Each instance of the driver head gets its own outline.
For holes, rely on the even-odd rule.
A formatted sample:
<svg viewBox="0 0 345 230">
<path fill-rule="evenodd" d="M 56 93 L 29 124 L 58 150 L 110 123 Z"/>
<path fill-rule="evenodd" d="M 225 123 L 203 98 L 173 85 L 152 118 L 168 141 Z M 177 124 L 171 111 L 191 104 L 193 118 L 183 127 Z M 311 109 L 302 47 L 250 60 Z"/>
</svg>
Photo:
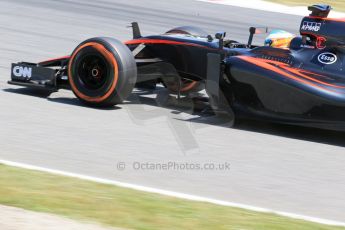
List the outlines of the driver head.
<svg viewBox="0 0 345 230">
<path fill-rule="evenodd" d="M 273 30 L 268 36 L 265 40 L 265 46 L 269 46 L 277 48 L 288 48 L 291 42 L 291 40 L 296 36 L 286 31 L 280 30 Z"/>
</svg>

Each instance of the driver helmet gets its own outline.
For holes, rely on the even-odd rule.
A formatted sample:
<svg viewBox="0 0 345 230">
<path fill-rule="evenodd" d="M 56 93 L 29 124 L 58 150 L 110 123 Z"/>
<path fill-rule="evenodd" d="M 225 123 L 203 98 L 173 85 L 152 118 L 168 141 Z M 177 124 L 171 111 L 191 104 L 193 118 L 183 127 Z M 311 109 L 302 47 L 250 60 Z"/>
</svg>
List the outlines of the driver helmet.
<svg viewBox="0 0 345 230">
<path fill-rule="evenodd" d="M 269 46 L 277 48 L 288 48 L 291 42 L 291 40 L 296 36 L 284 30 L 273 30 L 268 36 L 265 40 L 265 46 Z"/>
</svg>

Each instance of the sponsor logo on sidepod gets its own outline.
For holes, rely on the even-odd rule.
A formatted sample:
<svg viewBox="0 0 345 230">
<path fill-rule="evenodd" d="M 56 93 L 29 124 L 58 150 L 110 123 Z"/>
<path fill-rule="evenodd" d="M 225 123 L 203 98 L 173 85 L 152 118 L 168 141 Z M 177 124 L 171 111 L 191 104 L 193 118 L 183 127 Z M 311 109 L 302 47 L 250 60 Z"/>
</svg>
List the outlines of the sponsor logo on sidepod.
<svg viewBox="0 0 345 230">
<path fill-rule="evenodd" d="M 32 75 L 32 68 L 19 66 L 15 66 L 13 69 L 13 74 L 14 76 L 28 79 L 31 79 Z"/>
<path fill-rule="evenodd" d="M 330 64 L 334 64 L 337 60 L 337 56 L 335 54 L 327 52 L 328 53 L 322 53 L 318 56 L 318 60 L 320 63 L 329 65 Z"/>
</svg>

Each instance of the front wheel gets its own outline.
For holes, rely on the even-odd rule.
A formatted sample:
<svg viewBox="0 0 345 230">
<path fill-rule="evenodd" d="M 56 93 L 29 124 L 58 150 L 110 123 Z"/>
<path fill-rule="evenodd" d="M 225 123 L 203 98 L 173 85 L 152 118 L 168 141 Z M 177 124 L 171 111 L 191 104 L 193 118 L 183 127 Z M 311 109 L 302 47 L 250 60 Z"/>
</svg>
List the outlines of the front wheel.
<svg viewBox="0 0 345 230">
<path fill-rule="evenodd" d="M 112 106 L 123 102 L 132 91 L 136 82 L 137 74 L 136 62 L 130 50 L 118 40 L 110 38 L 92 38 L 81 43 L 73 52 L 69 61 L 68 70 L 69 82 L 72 90 L 77 97 L 86 104 L 94 106 Z"/>
</svg>

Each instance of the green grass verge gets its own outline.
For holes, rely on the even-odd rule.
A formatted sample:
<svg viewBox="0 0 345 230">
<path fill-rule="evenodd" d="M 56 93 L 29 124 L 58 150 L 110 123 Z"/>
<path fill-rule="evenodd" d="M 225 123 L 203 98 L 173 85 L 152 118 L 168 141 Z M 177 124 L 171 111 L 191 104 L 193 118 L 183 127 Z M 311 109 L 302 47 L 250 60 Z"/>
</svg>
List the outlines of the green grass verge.
<svg viewBox="0 0 345 230">
<path fill-rule="evenodd" d="M 315 4 L 326 4 L 331 5 L 334 9 L 336 11 L 341 11 L 345 12 L 345 1 L 343 0 L 302 0 L 304 1 L 296 0 L 267 0 L 269 1 L 277 3 L 285 4 L 295 6 L 307 6 Z"/>
<path fill-rule="evenodd" d="M 199 202 L 194 202 L 147 193 L 86 181 L 39 172 L 0 165 L 0 204 L 22 208 L 35 211 L 51 213 L 66 216 L 74 219 L 94 221 L 106 225 L 123 228 L 134 229 L 191 229 L 246 230 L 252 229 L 259 230 L 298 230 L 345 229 L 291 219 L 271 214 L 258 213 L 240 209 L 220 206 Z"/>
</svg>

